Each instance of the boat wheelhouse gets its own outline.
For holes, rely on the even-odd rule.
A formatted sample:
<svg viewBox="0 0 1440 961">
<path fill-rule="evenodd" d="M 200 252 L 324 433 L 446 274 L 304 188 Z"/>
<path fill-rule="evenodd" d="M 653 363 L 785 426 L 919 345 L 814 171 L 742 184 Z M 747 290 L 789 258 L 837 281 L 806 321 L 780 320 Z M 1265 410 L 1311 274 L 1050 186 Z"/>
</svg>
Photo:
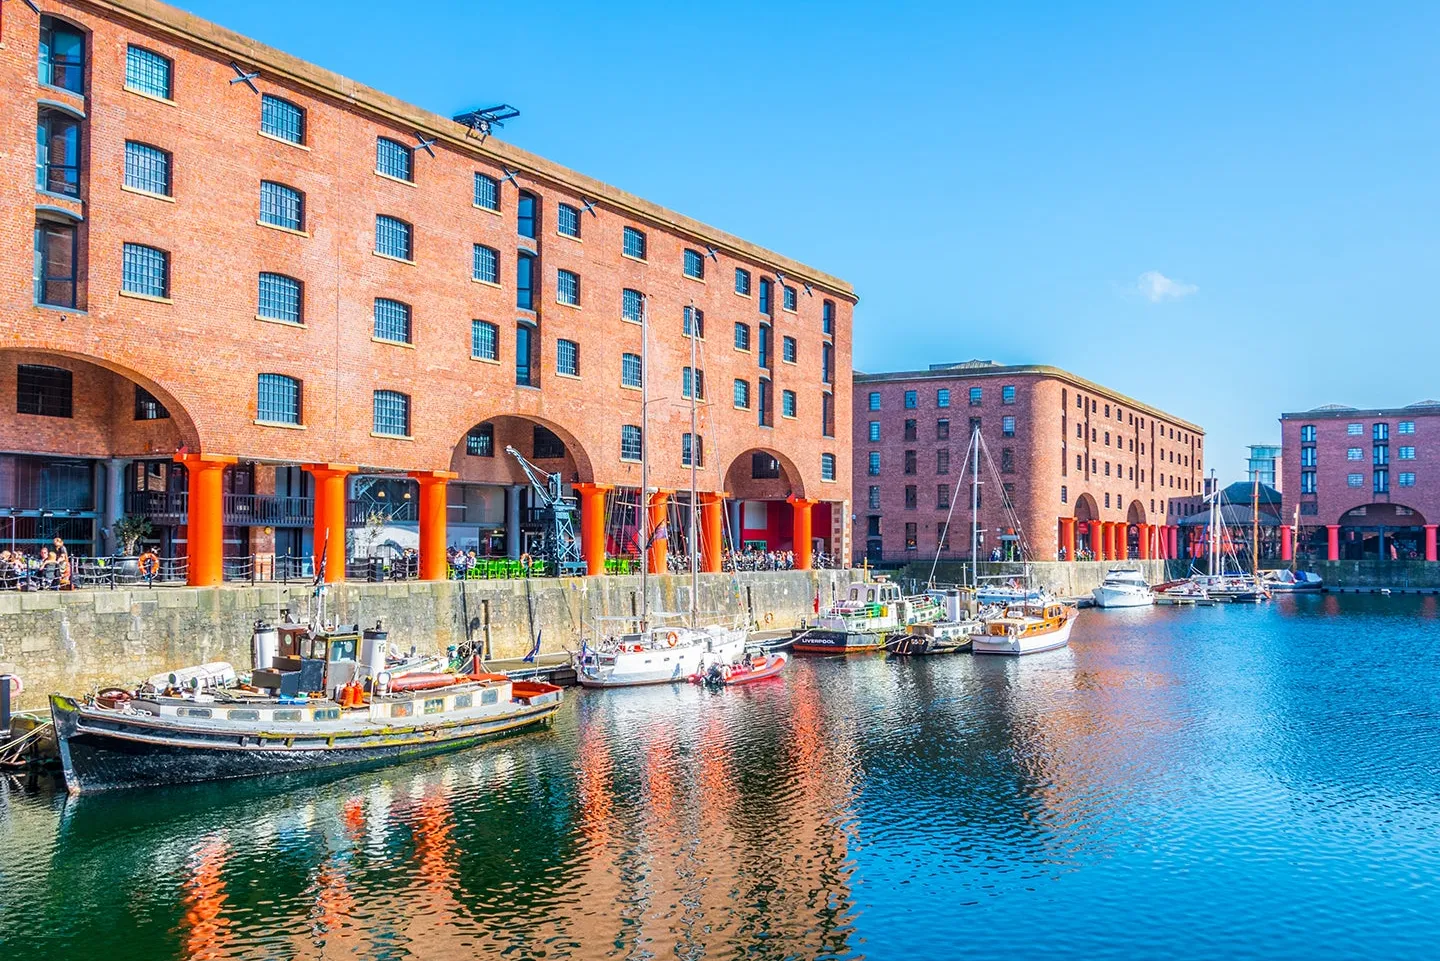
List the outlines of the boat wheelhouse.
<svg viewBox="0 0 1440 961">
<path fill-rule="evenodd" d="M 972 652 L 978 654 L 1026 655 L 1065 647 L 1078 614 L 1075 608 L 1053 601 L 1045 603 L 1021 603 L 1008 606 L 999 616 L 984 619 L 984 631 L 973 637 Z"/>
</svg>

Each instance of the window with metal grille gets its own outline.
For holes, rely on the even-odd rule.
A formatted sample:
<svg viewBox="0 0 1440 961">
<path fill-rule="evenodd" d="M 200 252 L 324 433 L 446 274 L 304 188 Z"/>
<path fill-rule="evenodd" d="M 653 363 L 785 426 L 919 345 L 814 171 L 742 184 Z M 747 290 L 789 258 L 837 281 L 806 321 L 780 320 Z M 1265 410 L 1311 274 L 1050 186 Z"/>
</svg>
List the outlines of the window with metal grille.
<svg viewBox="0 0 1440 961">
<path fill-rule="evenodd" d="M 61 111 L 41 107 L 37 116 L 37 189 L 70 197 L 78 197 L 80 193 L 81 169 L 81 122 L 76 118 Z"/>
<path fill-rule="evenodd" d="M 638 388 L 642 386 L 643 367 L 640 355 L 625 352 L 622 356 L 622 386 Z"/>
<path fill-rule="evenodd" d="M 374 391 L 373 413 L 373 433 L 389 436 L 410 436 L 410 397 L 403 393 L 385 390 Z"/>
<path fill-rule="evenodd" d="M 557 371 L 561 374 L 573 376 L 579 376 L 579 366 L 578 359 L 579 347 L 577 342 L 561 339 L 557 343 Z"/>
<path fill-rule="evenodd" d="M 683 254 L 683 269 L 686 276 L 697 279 L 704 279 L 704 255 L 698 251 L 686 248 Z"/>
<path fill-rule="evenodd" d="M 750 350 L 751 338 L 751 332 L 748 324 L 737 322 L 734 327 L 734 345 L 736 349 L 747 351 Z"/>
<path fill-rule="evenodd" d="M 786 311 L 795 312 L 798 308 L 798 296 L 797 289 L 788 285 L 782 285 L 782 301 L 783 307 Z"/>
<path fill-rule="evenodd" d="M 868 453 L 868 474 L 872 476 L 878 476 L 881 471 L 881 456 L 879 451 L 872 451 Z"/>
<path fill-rule="evenodd" d="M 135 384 L 134 407 L 134 421 L 169 419 L 170 415 L 168 411 L 161 402 L 141 386 Z"/>
<path fill-rule="evenodd" d="M 868 509 L 877 510 L 880 508 L 880 486 L 870 486 L 868 489 Z"/>
<path fill-rule="evenodd" d="M 1398 458 L 1401 460 L 1414 460 L 1416 457 L 1416 448 L 1412 446 L 1400 446 L 1398 449 Z"/>
<path fill-rule="evenodd" d="M 1397 433 L 1402 434 L 1415 434 L 1415 422 L 1411 421 L 1400 421 L 1397 426 Z"/>
<path fill-rule="evenodd" d="M 782 360 L 788 363 L 796 363 L 798 355 L 797 341 L 794 337 L 786 336 L 782 340 Z"/>
<path fill-rule="evenodd" d="M 533 455 L 537 460 L 550 459 L 563 459 L 566 455 L 566 449 L 562 440 L 554 433 L 546 427 L 539 425 L 534 425 L 532 435 L 532 447 Z"/>
<path fill-rule="evenodd" d="M 870 392 L 868 398 L 868 406 L 870 411 L 877 411 L 881 410 L 881 394 L 878 392 Z"/>
<path fill-rule="evenodd" d="M 297 231 L 304 230 L 304 203 L 303 196 L 298 190 L 276 182 L 261 181 L 260 218 L 265 223 Z"/>
<path fill-rule="evenodd" d="M 703 436 L 696 436 L 686 431 L 682 436 L 682 466 L 687 467 L 692 466 L 692 449 L 695 455 L 693 467 L 704 467 L 704 455 Z"/>
<path fill-rule="evenodd" d="M 1353 436 L 1358 436 L 1363 434 L 1363 425 L 1359 423 L 1349 423 L 1347 426 L 1347 434 Z"/>
<path fill-rule="evenodd" d="M 578 306 L 580 302 L 580 278 L 577 273 L 563 269 L 557 269 L 557 301 L 563 304 Z"/>
<path fill-rule="evenodd" d="M 1006 416 L 1002 418 L 1002 436 L 1011 437 L 1015 436 L 1016 428 L 1016 419 L 1012 416 Z"/>
<path fill-rule="evenodd" d="M 788 418 L 795 418 L 797 415 L 797 397 L 795 392 L 791 390 L 782 390 L 782 416 Z"/>
<path fill-rule="evenodd" d="M 1363 474 L 1355 473 L 1347 474 L 1347 486 L 1354 488 L 1358 488 L 1363 486 Z"/>
<path fill-rule="evenodd" d="M 778 479 L 780 475 L 780 466 L 777 458 L 766 452 L 758 451 L 751 454 L 751 479 Z"/>
<path fill-rule="evenodd" d="M 167 197 L 172 195 L 171 158 L 169 153 L 152 146 L 128 140 L 125 145 L 125 186 L 132 189 Z"/>
<path fill-rule="evenodd" d="M 374 335 L 377 339 L 406 344 L 411 343 L 411 308 L 407 304 L 387 298 L 376 298 L 374 302 Z"/>
<path fill-rule="evenodd" d="M 937 509 L 947 509 L 950 505 L 950 485 L 945 483 L 937 484 L 936 492 L 937 502 Z"/>
<path fill-rule="evenodd" d="M 473 320 L 472 325 L 472 358 L 493 361 L 498 359 L 498 329 L 495 324 L 480 320 Z"/>
<path fill-rule="evenodd" d="M 301 381 L 283 374 L 263 373 L 258 375 L 257 392 L 257 420 L 268 423 L 296 425 L 301 424 Z M 377 413 L 379 394 L 377 393 Z"/>
<path fill-rule="evenodd" d="M 747 380 L 739 379 L 734 380 L 733 395 L 733 403 L 736 408 L 747 409 L 750 407 L 750 385 Z"/>
<path fill-rule="evenodd" d="M 535 334 L 535 329 L 526 323 L 517 324 L 516 337 L 516 384 L 522 386 L 533 386 L 533 354 Z"/>
<path fill-rule="evenodd" d="M 833 335 L 834 329 L 835 305 L 833 301 L 825 300 L 822 306 L 822 332 L 827 335 Z"/>
<path fill-rule="evenodd" d="M 519 195 L 517 207 L 517 233 L 521 236 L 532 239 L 537 238 L 538 212 L 539 202 L 535 195 L 527 191 L 522 191 Z"/>
<path fill-rule="evenodd" d="M 408 145 L 384 137 L 377 138 L 376 169 L 378 173 L 408 182 L 413 182 L 413 151 Z"/>
<path fill-rule="evenodd" d="M 476 243 L 473 247 L 473 278 L 478 281 L 491 284 L 499 284 L 499 253 L 494 249 Z"/>
<path fill-rule="evenodd" d="M 626 288 L 622 290 L 622 316 L 625 320 L 638 323 L 642 321 L 644 305 L 644 296 L 640 291 Z"/>
<path fill-rule="evenodd" d="M 578 208 L 565 204 L 558 204 L 557 209 L 557 231 L 562 235 L 578 239 L 581 235 L 580 228 L 580 218 Z"/>
<path fill-rule="evenodd" d="M 38 62 L 38 80 L 43 84 L 82 94 L 84 89 L 85 47 L 85 34 L 65 22 L 43 15 L 40 21 L 40 38 Z"/>
<path fill-rule="evenodd" d="M 522 252 L 517 254 L 516 262 L 517 308 L 527 310 L 534 310 L 534 257 L 527 253 Z"/>
<path fill-rule="evenodd" d="M 493 424 L 485 423 L 476 426 L 469 431 L 466 438 L 466 448 L 468 456 L 489 457 L 494 457 L 494 429 Z"/>
<path fill-rule="evenodd" d="M 73 417 L 73 375 L 70 370 L 51 366 L 20 364 L 17 369 L 17 412 L 21 414 L 66 418 Z"/>
<path fill-rule="evenodd" d="M 969 389 L 968 393 L 970 406 L 980 406 L 983 402 L 983 389 L 978 387 L 974 387 Z"/>
<path fill-rule="evenodd" d="M 34 297 L 36 304 L 72 308 L 77 307 L 77 232 L 74 224 L 49 221 L 36 222 L 34 231 L 35 263 Z"/>
<path fill-rule="evenodd" d="M 160 298 L 169 297 L 169 256 L 165 251 L 139 244 L 125 243 L 123 247 L 122 280 L 122 290 L 131 293 Z"/>
<path fill-rule="evenodd" d="M 683 335 L 687 337 L 694 336 L 704 339 L 704 312 L 688 306 L 683 311 Z"/>
<path fill-rule="evenodd" d="M 1403 487 L 1410 487 L 1415 486 L 1416 474 L 1412 472 L 1400 472 L 1398 475 L 1398 486 Z"/>
<path fill-rule="evenodd" d="M 761 314 L 770 315 L 773 313 L 771 299 L 772 285 L 770 280 L 762 277 L 759 282 L 758 309 Z"/>
<path fill-rule="evenodd" d="M 871 442 L 879 442 L 881 439 L 881 421 L 870 421 L 868 424 L 868 440 Z"/>
<path fill-rule="evenodd" d="M 904 463 L 903 472 L 907 475 L 915 475 L 917 472 L 917 452 L 914 450 L 906 450 L 904 453 Z"/>
<path fill-rule="evenodd" d="M 639 461 L 642 456 L 642 437 L 640 427 L 635 425 L 622 425 L 621 433 L 620 456 L 622 460 Z"/>
<path fill-rule="evenodd" d="M 936 453 L 936 471 L 937 475 L 947 475 L 950 470 L 950 455 L 951 453 L 949 449 L 939 449 Z"/>
<path fill-rule="evenodd" d="M 263 94 L 261 101 L 261 132 L 295 144 L 304 144 L 306 132 L 305 113 L 302 108 L 288 101 L 269 94 Z"/>
<path fill-rule="evenodd" d="M 412 225 L 402 220 L 385 215 L 376 215 L 376 252 L 382 255 L 408 261 L 413 259 Z"/>
<path fill-rule="evenodd" d="M 172 61 L 162 55 L 130 44 L 127 49 L 125 86 L 131 90 L 168 100 L 172 99 Z"/>
<path fill-rule="evenodd" d="M 906 419 L 903 424 L 903 440 L 908 441 L 916 441 L 918 436 L 917 423 L 916 419 Z"/>
<path fill-rule="evenodd" d="M 476 172 L 474 176 L 474 206 L 495 212 L 500 210 L 500 195 L 499 182 L 494 178 L 482 173 Z"/>
<path fill-rule="evenodd" d="M 1013 473 L 1015 469 L 1014 464 L 1014 452 L 1012 448 L 1003 448 L 1001 460 L 1001 473 Z"/>
<path fill-rule="evenodd" d="M 913 390 L 907 390 L 904 394 L 904 407 L 907 409 L 918 409 L 918 392 Z"/>
<path fill-rule="evenodd" d="M 684 367 L 682 371 L 682 398 L 690 399 L 693 388 L 696 400 L 703 400 L 705 396 L 704 375 L 704 370 L 693 370 L 689 367 Z"/>
<path fill-rule="evenodd" d="M 1016 400 L 1016 388 L 1012 385 L 1002 386 L 1002 404 L 1013 404 Z"/>
<path fill-rule="evenodd" d="M 950 422 L 948 418 L 939 418 L 936 422 L 936 436 L 937 440 L 948 440 L 950 437 Z"/>
<path fill-rule="evenodd" d="M 302 285 L 299 280 L 285 275 L 262 272 L 259 276 L 258 305 L 257 313 L 264 318 L 298 324 L 303 323 L 302 294 Z"/>
<path fill-rule="evenodd" d="M 623 233 L 622 248 L 624 255 L 642 260 L 646 259 L 647 242 L 645 234 L 639 230 L 631 227 L 625 227 Z"/>
<path fill-rule="evenodd" d="M 749 296 L 751 293 L 751 284 L 752 280 L 750 272 L 742 268 L 736 268 L 735 273 L 735 292 L 740 295 Z"/>
</svg>

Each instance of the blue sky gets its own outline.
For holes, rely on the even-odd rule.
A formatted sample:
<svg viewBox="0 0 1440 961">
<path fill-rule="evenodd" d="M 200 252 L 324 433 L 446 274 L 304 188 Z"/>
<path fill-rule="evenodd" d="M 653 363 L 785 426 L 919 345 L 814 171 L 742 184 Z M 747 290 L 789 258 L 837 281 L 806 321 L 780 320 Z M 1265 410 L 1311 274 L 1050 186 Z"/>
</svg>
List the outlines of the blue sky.
<svg viewBox="0 0 1440 961">
<path fill-rule="evenodd" d="M 1333 402 L 1385 407 L 1440 395 L 1431 363 L 1440 345 L 1433 309 L 1440 216 L 1440 76 L 1434 68 L 1440 4 L 1252 4 L 988 3 L 859 5 L 683 4 L 492 4 L 181 0 L 192 12 L 441 114 L 502 100 L 524 111 L 503 133 L 504 139 L 852 281 L 862 298 L 856 314 L 855 366 L 871 372 L 974 357 L 1055 364 L 1192 420 L 1209 430 L 1207 463 L 1228 480 L 1243 475 L 1244 444 L 1278 441 L 1278 413 Z"/>
</svg>

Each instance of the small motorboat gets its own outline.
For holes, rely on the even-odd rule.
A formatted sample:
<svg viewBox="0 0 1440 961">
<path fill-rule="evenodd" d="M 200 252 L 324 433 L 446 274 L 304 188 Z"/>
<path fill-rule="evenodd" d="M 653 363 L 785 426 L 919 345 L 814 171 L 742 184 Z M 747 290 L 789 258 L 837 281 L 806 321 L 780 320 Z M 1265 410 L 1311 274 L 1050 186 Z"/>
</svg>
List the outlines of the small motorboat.
<svg viewBox="0 0 1440 961">
<path fill-rule="evenodd" d="M 1297 593 L 1318 592 L 1323 590 L 1323 578 L 1314 572 L 1282 570 L 1268 570 L 1261 573 L 1263 583 L 1272 593 Z"/>
<path fill-rule="evenodd" d="M 1024 655 L 1057 649 L 1066 646 L 1078 613 L 1075 608 L 1053 601 L 1040 604 L 1023 603 L 1008 606 L 1000 616 L 983 619 L 984 632 L 973 637 L 972 652 L 978 654 Z"/>
<path fill-rule="evenodd" d="M 715 663 L 706 671 L 690 675 L 689 679 L 691 683 L 715 687 L 740 685 L 776 677 L 781 673 L 788 662 L 789 656 L 782 652 L 766 652 L 749 655 L 738 663 L 731 665 Z"/>
<path fill-rule="evenodd" d="M 1155 598 L 1142 573 L 1135 569 L 1120 568 L 1111 570 L 1107 573 L 1101 585 L 1093 589 L 1092 593 L 1096 606 L 1103 608 L 1120 608 L 1145 607 L 1153 605 Z"/>
</svg>

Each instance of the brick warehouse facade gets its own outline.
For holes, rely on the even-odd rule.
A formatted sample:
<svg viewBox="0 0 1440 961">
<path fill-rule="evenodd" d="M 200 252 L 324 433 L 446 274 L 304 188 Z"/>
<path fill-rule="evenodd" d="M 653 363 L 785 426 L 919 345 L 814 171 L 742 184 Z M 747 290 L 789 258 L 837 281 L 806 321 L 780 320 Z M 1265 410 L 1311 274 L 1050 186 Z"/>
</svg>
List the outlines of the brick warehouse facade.
<svg viewBox="0 0 1440 961">
<path fill-rule="evenodd" d="M 328 542 L 334 578 L 360 497 L 404 499 L 417 532 L 423 570 L 433 577 L 447 542 L 520 553 L 529 518 L 523 473 L 503 451 L 507 443 L 565 478 L 580 500 L 585 558 L 592 574 L 629 543 L 638 496 L 636 359 L 641 352 L 640 308 L 649 316 L 651 515 L 677 533 L 674 491 L 688 491 L 690 308 L 698 310 L 699 468 L 706 568 L 719 566 L 719 532 L 808 560 L 811 544 L 847 554 L 852 289 L 842 281 L 424 111 L 171 8 L 148 0 L 76 0 L 48 5 L 43 16 L 9 2 L 0 15 L 0 216 L 7 249 L 37 251 L 1 262 L 0 389 L 18 402 L 0 407 L 0 507 L 15 507 L 36 543 L 56 529 L 80 539 L 132 508 L 154 516 L 176 550 L 204 556 L 191 580 L 218 580 L 221 552 L 307 552 Z M 67 490 L 52 506 L 37 491 Z"/>
<path fill-rule="evenodd" d="M 1440 514 L 1440 401 L 1426 400 L 1402 408 L 1360 409 L 1337 404 L 1281 415 L 1283 518 L 1287 525 L 1299 520 L 1299 543 L 1292 546 L 1289 526 L 1281 530 L 1281 555 L 1289 561 L 1293 549 L 1306 559 L 1350 560 L 1437 559 L 1437 524 Z"/>
<path fill-rule="evenodd" d="M 1009 558 L 1023 542 L 1031 560 L 1075 559 L 1088 553 L 1097 559 L 1177 557 L 1185 551 L 1177 525 L 1184 503 L 1203 487 L 1203 430 L 1198 426 L 1062 370 L 1046 366 L 1004 366 L 985 360 L 919 370 L 855 376 L 853 430 L 856 549 L 874 561 L 893 562 L 926 558 L 969 559 L 972 520 L 970 464 L 964 463 L 974 423 L 978 425 L 982 441 L 980 516 L 982 560 L 998 548 Z M 1006 498 L 997 497 L 994 478 L 998 473 Z M 1011 503 L 1018 530 L 1003 503 Z M 941 541 L 948 515 L 948 537 Z"/>
</svg>

